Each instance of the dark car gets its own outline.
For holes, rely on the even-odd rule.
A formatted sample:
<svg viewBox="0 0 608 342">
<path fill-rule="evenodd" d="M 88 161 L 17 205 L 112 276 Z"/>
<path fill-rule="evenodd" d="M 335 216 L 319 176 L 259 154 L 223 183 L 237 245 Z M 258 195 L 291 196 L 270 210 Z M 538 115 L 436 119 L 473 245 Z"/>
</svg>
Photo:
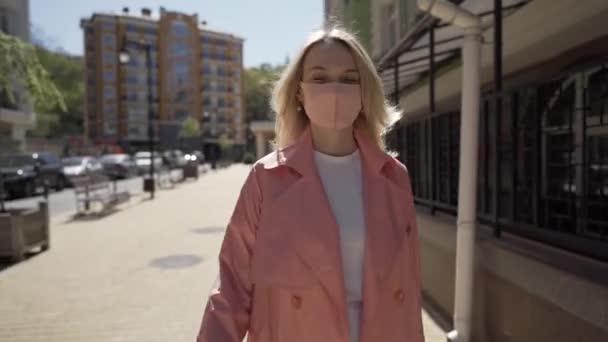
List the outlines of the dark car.
<svg viewBox="0 0 608 342">
<path fill-rule="evenodd" d="M 205 159 L 204 154 L 200 151 L 194 151 L 184 157 L 188 160 L 192 162 L 196 162 L 200 164 L 204 164 L 205 163 Z"/>
<path fill-rule="evenodd" d="M 28 197 L 40 192 L 46 182 L 47 186 L 61 191 L 66 185 L 66 180 L 62 170 L 62 165 L 61 161 L 56 155 L 46 152 L 38 153 L 25 153 L 0 155 L 0 174 L 3 179 L 4 185 L 8 198 Z"/>
<path fill-rule="evenodd" d="M 99 160 L 103 167 L 103 171 L 106 175 L 115 179 L 124 179 L 132 177 L 137 175 L 138 171 L 137 166 L 134 159 L 130 155 L 126 154 L 109 154 L 102 156 Z"/>
</svg>

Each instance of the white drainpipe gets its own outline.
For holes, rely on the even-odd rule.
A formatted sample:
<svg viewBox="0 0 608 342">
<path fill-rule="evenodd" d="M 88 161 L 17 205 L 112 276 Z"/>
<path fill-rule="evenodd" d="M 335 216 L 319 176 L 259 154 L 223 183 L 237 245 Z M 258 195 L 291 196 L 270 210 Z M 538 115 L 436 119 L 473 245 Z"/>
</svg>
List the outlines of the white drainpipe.
<svg viewBox="0 0 608 342">
<path fill-rule="evenodd" d="M 471 342 L 473 295 L 473 283 L 475 267 L 474 251 L 475 244 L 477 194 L 478 140 L 480 86 L 481 38 L 481 21 L 477 16 L 452 3 L 445 0 L 418 0 L 418 8 L 445 22 L 464 29 L 464 40 L 462 48 L 462 98 L 460 138 L 460 159 L 457 227 L 456 269 L 454 327 L 456 331 L 450 332 L 450 337 L 459 342 Z"/>
</svg>

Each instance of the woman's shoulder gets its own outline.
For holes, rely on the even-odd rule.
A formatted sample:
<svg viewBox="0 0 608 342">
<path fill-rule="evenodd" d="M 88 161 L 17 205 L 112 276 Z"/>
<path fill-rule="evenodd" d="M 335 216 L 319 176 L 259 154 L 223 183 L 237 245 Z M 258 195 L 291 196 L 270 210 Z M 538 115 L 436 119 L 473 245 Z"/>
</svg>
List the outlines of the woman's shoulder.
<svg viewBox="0 0 608 342">
<path fill-rule="evenodd" d="M 387 164 L 388 167 L 385 169 L 388 174 L 398 182 L 404 182 L 408 184 L 410 183 L 408 168 L 403 162 L 398 159 L 398 154 L 393 152 L 384 152 L 389 156 Z"/>
<path fill-rule="evenodd" d="M 260 171 L 273 169 L 285 164 L 285 153 L 284 149 L 279 149 L 281 150 L 276 150 L 271 152 L 259 159 L 253 164 L 253 168 L 257 171 Z"/>
</svg>

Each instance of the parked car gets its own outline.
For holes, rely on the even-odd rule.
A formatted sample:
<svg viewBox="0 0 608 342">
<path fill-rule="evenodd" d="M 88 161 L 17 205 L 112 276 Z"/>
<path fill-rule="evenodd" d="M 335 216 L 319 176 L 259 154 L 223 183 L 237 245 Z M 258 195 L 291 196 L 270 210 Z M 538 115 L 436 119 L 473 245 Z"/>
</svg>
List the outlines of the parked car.
<svg viewBox="0 0 608 342">
<path fill-rule="evenodd" d="M 78 157 L 71 157 L 62 159 L 63 167 L 63 172 L 66 177 L 74 177 L 83 175 L 91 173 L 100 173 L 103 171 L 103 167 L 101 163 L 95 158 L 90 156 L 82 156 Z"/>
<path fill-rule="evenodd" d="M 104 170 L 104 173 L 108 176 L 115 179 L 125 179 L 137 175 L 138 171 L 137 165 L 135 160 L 130 155 L 126 154 L 108 154 L 101 157 L 100 160 Z"/>
<path fill-rule="evenodd" d="M 180 168 L 184 166 L 188 163 L 183 152 L 179 150 L 168 150 L 170 151 L 165 151 L 163 154 L 163 158 L 166 165 L 171 169 L 175 169 Z"/>
<path fill-rule="evenodd" d="M 4 185 L 8 198 L 28 197 L 40 192 L 44 184 L 59 191 L 63 189 L 66 184 L 66 180 L 60 159 L 54 154 L 46 152 L 40 152 L 38 153 L 21 153 L 0 155 L 0 174 L 3 177 Z"/>
<path fill-rule="evenodd" d="M 185 156 L 187 160 L 195 161 L 199 163 L 199 164 L 203 164 L 205 163 L 205 159 L 204 154 L 200 151 L 194 151 L 189 154 Z"/>
<path fill-rule="evenodd" d="M 135 161 L 139 174 L 144 174 L 148 172 L 150 165 L 151 153 L 148 151 L 140 151 L 135 154 Z M 155 153 L 154 158 L 154 167 L 158 170 L 163 166 L 163 162 L 160 153 Z"/>
</svg>

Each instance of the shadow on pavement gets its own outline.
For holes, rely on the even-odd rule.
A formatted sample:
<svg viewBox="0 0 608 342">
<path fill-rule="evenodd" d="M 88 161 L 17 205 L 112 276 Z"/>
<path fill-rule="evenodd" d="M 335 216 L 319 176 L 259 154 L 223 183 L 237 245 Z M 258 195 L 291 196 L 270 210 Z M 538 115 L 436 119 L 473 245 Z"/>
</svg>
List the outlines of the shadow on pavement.
<svg viewBox="0 0 608 342">
<path fill-rule="evenodd" d="M 61 221 L 61 224 L 66 224 L 82 222 L 91 221 L 98 221 L 110 216 L 127 210 L 141 204 L 146 202 L 151 201 L 149 197 L 145 197 L 140 194 L 132 195 L 131 199 L 128 203 L 122 204 L 116 207 L 111 208 L 103 212 L 97 213 L 98 212 L 84 213 L 77 213 L 70 215 L 64 220 Z"/>
<path fill-rule="evenodd" d="M 29 261 L 41 255 L 44 255 L 44 251 L 40 250 L 34 250 L 33 252 L 29 252 L 25 254 L 25 259 L 21 261 L 17 262 L 12 259 L 9 257 L 0 257 L 0 272 L 2 272 L 10 268 Z"/>
<path fill-rule="evenodd" d="M 192 267 L 200 263 L 204 260 L 202 257 L 196 255 L 188 254 L 181 255 L 171 255 L 154 259 L 148 264 L 152 267 L 162 269 L 180 269 L 185 268 Z"/>
<path fill-rule="evenodd" d="M 97 221 L 105 218 L 113 214 L 123 211 L 125 209 L 119 208 L 113 208 L 102 213 L 80 214 L 76 214 L 70 215 L 64 223 L 68 224 L 71 223 L 86 221 Z"/>
<path fill-rule="evenodd" d="M 224 233 L 226 229 L 224 228 L 226 227 L 205 227 L 203 228 L 195 228 L 190 230 L 192 233 L 205 235 L 208 234 L 217 234 Z"/>
</svg>

